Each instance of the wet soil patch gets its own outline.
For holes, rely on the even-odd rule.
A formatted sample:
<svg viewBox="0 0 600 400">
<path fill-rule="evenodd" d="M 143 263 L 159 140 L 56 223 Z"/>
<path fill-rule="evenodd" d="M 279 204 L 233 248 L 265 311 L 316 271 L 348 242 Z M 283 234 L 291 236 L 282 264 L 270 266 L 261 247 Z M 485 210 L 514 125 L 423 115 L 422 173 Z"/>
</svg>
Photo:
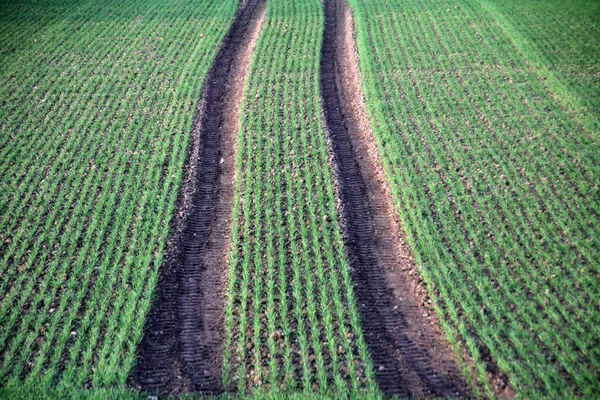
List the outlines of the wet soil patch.
<svg viewBox="0 0 600 400">
<path fill-rule="evenodd" d="M 321 90 L 327 130 L 332 153 L 346 249 L 349 256 L 366 341 L 371 352 L 378 383 L 385 394 L 406 397 L 469 397 L 469 392 L 450 346 L 440 328 L 403 232 L 381 164 L 376 144 L 364 106 L 358 59 L 354 43 L 352 17 L 345 0 L 324 0 L 325 16 L 326 20 L 321 65 Z"/>
<path fill-rule="evenodd" d="M 226 293 L 227 257 L 231 242 L 231 223 L 234 192 L 236 151 L 243 92 L 254 48 L 264 21 L 266 6 L 265 0 L 246 0 L 241 2 L 233 23 L 223 42 L 207 77 L 191 133 L 191 140 L 182 187 L 178 200 L 178 206 L 164 264 L 161 268 L 155 299 L 147 321 L 143 339 L 138 349 L 138 360 L 130 380 L 131 384 L 141 390 L 152 393 L 173 394 L 188 392 L 200 392 L 204 394 L 218 394 L 223 391 L 221 379 L 223 335 L 223 311 Z"/>
</svg>

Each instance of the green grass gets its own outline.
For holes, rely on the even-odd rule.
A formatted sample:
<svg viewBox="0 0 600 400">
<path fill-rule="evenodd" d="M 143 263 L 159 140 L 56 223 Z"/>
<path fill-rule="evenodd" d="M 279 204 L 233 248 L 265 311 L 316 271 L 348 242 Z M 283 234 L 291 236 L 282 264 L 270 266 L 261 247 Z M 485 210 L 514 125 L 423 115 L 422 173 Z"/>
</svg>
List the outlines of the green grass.
<svg viewBox="0 0 600 400">
<path fill-rule="evenodd" d="M 181 178 L 191 125 L 204 78 L 235 13 L 238 1 L 132 1 L 4 2 L 0 16 L 0 188 L 0 386 L 32 388 L 70 388 L 123 386 L 129 373 L 156 283 Z"/>
<path fill-rule="evenodd" d="M 600 150 L 592 123 L 582 126 L 555 89 L 557 84 L 540 78 L 538 64 L 543 58 L 530 59 L 532 46 L 523 49 L 477 1 L 389 0 L 351 0 L 357 23 L 357 37 L 367 104 L 396 205 L 451 343 L 464 345 L 475 364 L 464 367 L 473 384 L 482 387 L 481 395 L 492 395 L 485 367 L 488 354 L 507 373 L 514 389 L 523 398 L 587 396 L 596 397 L 600 392 L 597 379 L 600 368 L 600 351 L 597 326 L 600 321 L 600 246 L 598 234 L 600 204 L 598 191 Z M 571 83 L 560 71 L 553 77 L 581 104 L 592 104 L 597 87 L 585 92 L 571 89 Z"/>
<path fill-rule="evenodd" d="M 332 173 L 329 168 L 319 89 L 319 64 L 324 22 L 321 0 L 270 0 L 268 4 L 265 26 L 256 48 L 247 88 L 240 138 L 229 288 L 229 298 L 226 308 L 226 329 L 224 379 L 226 385 L 246 394 L 256 388 L 337 396 L 365 393 L 376 395 L 377 391 L 367 349 L 362 337 L 356 303 L 336 212 Z"/>
</svg>

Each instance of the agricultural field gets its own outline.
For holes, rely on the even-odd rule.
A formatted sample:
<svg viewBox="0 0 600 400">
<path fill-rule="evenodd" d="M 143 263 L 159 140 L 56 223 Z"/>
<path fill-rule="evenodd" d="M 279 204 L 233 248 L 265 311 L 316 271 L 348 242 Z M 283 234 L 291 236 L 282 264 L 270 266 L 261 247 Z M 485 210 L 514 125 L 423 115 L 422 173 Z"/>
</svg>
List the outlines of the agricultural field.
<svg viewBox="0 0 600 400">
<path fill-rule="evenodd" d="M 193 118 L 204 78 L 235 14 L 237 1 L 211 2 L 115 1 L 3 2 L 1 16 L 0 105 L 0 372 L 1 386 L 74 387 L 122 387 L 132 367 L 155 286 L 174 209 Z"/>
<path fill-rule="evenodd" d="M 243 393 L 257 386 L 293 391 L 325 393 L 332 392 L 342 396 L 366 390 L 377 392 L 368 352 L 362 337 L 356 303 L 336 211 L 332 172 L 322 166 L 328 166 L 326 138 L 321 118 L 322 111 L 319 93 L 319 65 L 324 19 L 320 0 L 310 0 L 294 3 L 284 0 L 270 1 L 263 32 L 256 48 L 248 85 L 240 135 L 238 167 L 239 174 L 236 192 L 229 286 L 229 300 L 226 306 L 224 383 Z"/>
<path fill-rule="evenodd" d="M 528 60 L 529 54 L 517 47 L 494 18 L 476 1 L 451 2 L 386 0 L 353 1 L 366 100 L 397 208 L 445 329 L 451 340 L 466 347 L 474 363 L 465 372 L 482 383 L 488 396 L 492 394 L 486 366 L 492 359 L 508 377 L 514 390 L 526 398 L 549 397 L 597 396 L 600 364 L 598 321 L 600 317 L 599 267 L 600 263 L 598 170 L 600 158 L 597 130 L 588 130 L 563 106 L 559 91 L 555 93 Z M 585 97 L 573 89 L 569 96 L 597 102 L 597 87 L 592 86 Z M 597 40 L 591 30 L 589 42 Z M 566 80 L 562 87 L 571 88 Z"/>
<path fill-rule="evenodd" d="M 600 396 L 600 86 L 600 4 L 578 0 L 106 0 L 6 0 L 0 8 L 0 398 L 146 398 L 150 395 L 217 396 L 221 398 L 596 398 Z"/>
<path fill-rule="evenodd" d="M 518 49 L 526 56 L 526 61 L 539 77 L 545 80 L 549 89 L 557 95 L 553 98 L 578 121 L 595 134 L 599 131 L 600 99 L 600 77 L 598 73 L 598 60 L 600 56 L 600 3 L 582 0 L 558 1 L 554 0 L 532 1 L 513 1 L 483 0 L 480 5 L 489 12 Z"/>
</svg>

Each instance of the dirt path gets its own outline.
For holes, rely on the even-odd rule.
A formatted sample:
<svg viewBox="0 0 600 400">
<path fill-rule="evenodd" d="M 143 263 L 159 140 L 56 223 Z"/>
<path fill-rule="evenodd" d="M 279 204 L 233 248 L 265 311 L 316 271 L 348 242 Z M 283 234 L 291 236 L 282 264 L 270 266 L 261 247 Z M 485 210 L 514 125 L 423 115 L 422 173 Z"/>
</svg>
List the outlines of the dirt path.
<svg viewBox="0 0 600 400">
<path fill-rule="evenodd" d="M 358 60 L 354 42 L 352 16 L 345 0 L 324 0 L 326 21 L 321 70 L 321 83 L 327 128 L 329 135 L 337 177 L 346 246 L 350 257 L 366 341 L 371 351 L 379 385 L 386 394 L 405 397 L 468 396 L 468 391 L 451 349 L 437 323 L 421 281 L 418 267 L 412 257 L 399 221 L 378 153 L 375 138 L 370 130 L 368 116 L 364 107 Z"/>
<path fill-rule="evenodd" d="M 223 310 L 226 293 L 227 259 L 230 245 L 231 219 L 234 194 L 236 150 L 244 88 L 255 45 L 263 26 L 266 9 L 266 0 L 245 0 L 242 4 L 208 75 L 193 127 L 189 158 L 186 163 L 185 176 L 166 261 L 161 270 L 156 299 L 149 316 L 143 341 L 140 345 L 138 363 L 132 379 L 133 384 L 146 391 L 166 394 L 196 391 L 208 394 L 216 394 L 222 391 L 221 383 L 223 332 Z"/>
</svg>

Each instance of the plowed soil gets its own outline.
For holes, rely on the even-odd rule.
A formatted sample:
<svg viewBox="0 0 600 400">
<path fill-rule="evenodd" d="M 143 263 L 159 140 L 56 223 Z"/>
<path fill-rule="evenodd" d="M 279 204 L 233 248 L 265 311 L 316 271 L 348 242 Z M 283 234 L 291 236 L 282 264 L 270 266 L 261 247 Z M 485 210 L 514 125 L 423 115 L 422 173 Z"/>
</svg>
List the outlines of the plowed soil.
<svg viewBox="0 0 600 400">
<path fill-rule="evenodd" d="M 371 351 L 379 385 L 386 394 L 407 397 L 468 397 L 469 393 L 451 349 L 438 325 L 419 277 L 419 270 L 406 243 L 379 158 L 375 139 L 369 128 L 369 121 L 364 107 L 358 60 L 354 44 L 352 16 L 345 0 L 325 0 L 326 21 L 321 70 L 321 84 L 326 123 L 331 145 L 336 173 L 346 245 L 352 267 L 366 341 Z"/>
</svg>

